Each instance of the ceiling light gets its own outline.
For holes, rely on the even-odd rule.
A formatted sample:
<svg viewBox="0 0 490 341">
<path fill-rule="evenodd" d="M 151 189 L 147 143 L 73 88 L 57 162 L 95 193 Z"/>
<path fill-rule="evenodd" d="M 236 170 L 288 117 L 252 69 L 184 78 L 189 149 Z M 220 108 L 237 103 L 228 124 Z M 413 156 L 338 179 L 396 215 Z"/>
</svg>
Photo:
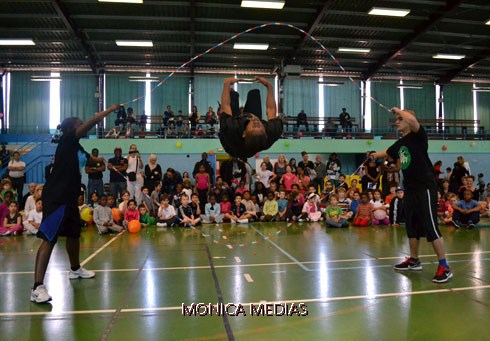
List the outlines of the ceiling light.
<svg viewBox="0 0 490 341">
<path fill-rule="evenodd" d="M 339 47 L 336 52 L 358 53 L 369 53 L 371 50 L 367 48 L 353 48 L 343 47 Z"/>
<path fill-rule="evenodd" d="M 484 24 L 489 25 L 490 25 L 490 19 Z"/>
<path fill-rule="evenodd" d="M 421 84 L 401 84 L 397 86 L 397 88 L 402 89 L 423 89 L 423 85 Z"/>
<path fill-rule="evenodd" d="M 121 3 L 131 3 L 142 4 L 143 2 L 143 0 L 97 0 L 100 2 L 104 2 Z"/>
<path fill-rule="evenodd" d="M 473 86 L 472 91 L 477 92 L 490 92 L 490 87 L 474 87 Z"/>
<path fill-rule="evenodd" d="M 138 47 L 153 47 L 153 42 L 151 41 L 147 41 L 143 40 L 139 41 L 119 40 L 116 40 L 116 45 L 119 46 Z"/>
<path fill-rule="evenodd" d="M 432 56 L 434 57 L 432 58 L 437 59 L 442 59 L 459 60 L 465 58 L 465 55 L 449 54 L 442 54 L 440 53 Z"/>
<path fill-rule="evenodd" d="M 158 77 L 153 77 L 135 76 L 129 76 L 129 81 L 132 82 L 159 82 L 159 81 Z"/>
<path fill-rule="evenodd" d="M 0 39 L 0 45 L 4 45 L 5 46 L 9 45 L 14 46 L 33 45 L 35 45 L 35 44 L 32 39 Z"/>
<path fill-rule="evenodd" d="M 61 81 L 62 80 L 60 76 L 49 76 L 51 75 L 43 76 L 33 76 L 35 75 L 31 76 L 31 81 L 42 82 L 50 81 L 55 80 Z"/>
<path fill-rule="evenodd" d="M 269 44 L 258 44 L 240 43 L 235 43 L 233 47 L 235 49 L 255 50 L 267 50 L 269 46 Z"/>
<path fill-rule="evenodd" d="M 341 86 L 345 83 L 344 82 L 332 81 L 318 81 L 318 84 L 325 85 L 323 86 L 336 87 Z"/>
<path fill-rule="evenodd" d="M 242 0 L 241 5 L 241 7 L 253 8 L 272 9 L 281 9 L 285 6 L 285 1 L 256 1 Z"/>
<path fill-rule="evenodd" d="M 411 10 L 407 9 L 386 8 L 377 7 L 373 7 L 368 13 L 369 15 L 390 16 L 399 17 L 403 17 L 409 14 Z"/>
</svg>

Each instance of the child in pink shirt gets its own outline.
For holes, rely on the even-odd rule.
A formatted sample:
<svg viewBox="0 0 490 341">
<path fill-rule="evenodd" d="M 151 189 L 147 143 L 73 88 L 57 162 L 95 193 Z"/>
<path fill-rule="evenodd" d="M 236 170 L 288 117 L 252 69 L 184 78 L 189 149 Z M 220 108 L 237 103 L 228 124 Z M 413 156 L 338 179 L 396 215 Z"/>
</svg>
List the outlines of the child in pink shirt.
<svg viewBox="0 0 490 341">
<path fill-rule="evenodd" d="M 292 169 L 290 165 L 286 166 L 286 173 L 284 174 L 283 175 L 280 180 L 280 183 L 284 184 L 285 189 L 287 193 L 291 192 L 291 188 L 293 184 L 298 184 L 298 179 L 296 175 L 292 173 Z"/>
<path fill-rule="evenodd" d="M 136 220 L 139 221 L 140 217 L 139 212 L 137 209 L 136 201 L 134 199 L 130 199 L 127 204 L 127 208 L 124 214 L 124 218 L 123 225 L 127 230 L 130 221 Z"/>
</svg>

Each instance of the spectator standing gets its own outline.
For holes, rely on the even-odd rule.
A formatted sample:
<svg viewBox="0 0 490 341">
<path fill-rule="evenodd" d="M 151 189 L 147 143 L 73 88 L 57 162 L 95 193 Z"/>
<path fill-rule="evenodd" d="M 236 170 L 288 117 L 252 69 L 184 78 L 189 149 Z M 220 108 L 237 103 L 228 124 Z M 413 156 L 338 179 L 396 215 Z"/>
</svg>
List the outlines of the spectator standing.
<svg viewBox="0 0 490 341">
<path fill-rule="evenodd" d="M 308 132 L 309 130 L 307 116 L 303 109 L 299 112 L 301 113 L 298 113 L 296 121 L 296 127 L 299 132 L 299 126 L 303 125 L 305 126 L 305 130 Z"/>
<path fill-rule="evenodd" d="M 264 155 L 263 161 L 266 165 L 266 169 L 272 172 L 274 167 L 273 166 L 270 160 L 270 158 L 267 154 L 265 157 Z"/>
<path fill-rule="evenodd" d="M 399 187 L 400 181 L 400 175 L 399 173 L 401 164 L 399 159 L 395 161 L 392 157 L 388 155 L 386 160 L 383 165 L 383 175 L 382 179 L 383 197 L 387 196 L 391 187 L 395 187 L 395 188 Z"/>
<path fill-rule="evenodd" d="M 352 129 L 352 123 L 350 114 L 346 111 L 346 108 L 342 108 L 342 112 L 339 115 L 340 124 L 342 128 L 345 132 L 350 132 Z"/>
<path fill-rule="evenodd" d="M 183 179 L 181 174 L 177 171 L 172 168 L 168 168 L 165 174 L 164 174 L 162 182 L 163 188 L 164 193 L 166 193 L 171 197 L 177 194 L 176 188 L 177 184 L 183 184 Z"/>
<path fill-rule="evenodd" d="M 50 175 L 51 175 L 54 165 L 55 160 L 54 155 L 51 158 L 51 162 L 45 168 L 45 180 L 48 181 Z"/>
<path fill-rule="evenodd" d="M 471 171 L 469 163 L 466 161 L 465 160 L 463 156 L 458 156 L 457 158 L 457 162 L 464 168 L 467 170 L 468 175 L 471 175 Z"/>
<path fill-rule="evenodd" d="M 108 160 L 108 168 L 110 172 L 110 191 L 114 198 L 122 197 L 122 193 L 127 190 L 126 172 L 128 165 L 128 160 L 122 157 L 122 148 L 117 146 L 114 150 L 114 157 Z"/>
<path fill-rule="evenodd" d="M 157 162 L 157 156 L 154 154 L 150 154 L 147 165 L 145 165 L 144 170 L 144 177 L 145 181 L 144 182 L 144 186 L 148 187 L 150 194 L 154 190 L 157 185 L 162 181 L 162 171 L 161 167 Z"/>
<path fill-rule="evenodd" d="M 170 105 L 167 105 L 166 110 L 163 115 L 162 120 L 164 127 L 167 127 L 168 125 L 169 120 L 173 119 L 175 115 Z"/>
<path fill-rule="evenodd" d="M 191 132 L 194 132 L 196 129 L 197 124 L 199 123 L 200 115 L 197 109 L 197 106 L 193 105 L 189 117 L 190 124 L 191 128 Z"/>
<path fill-rule="evenodd" d="M 20 154 L 17 150 L 13 154 L 13 159 L 9 162 L 8 167 L 9 173 L 9 177 L 11 180 L 13 189 L 16 191 L 18 199 L 23 197 L 23 188 L 26 181 L 25 174 L 26 164 L 20 160 Z"/>
<path fill-rule="evenodd" d="M 205 122 L 206 124 L 210 125 L 210 128 L 213 129 L 215 124 L 217 124 L 217 118 L 216 114 L 213 109 L 214 108 L 210 106 L 208 109 L 208 112 L 206 113 Z"/>
<path fill-rule="evenodd" d="M 211 163 L 207 160 L 208 156 L 209 155 L 205 152 L 204 151 L 201 155 L 201 160 L 195 163 L 194 168 L 192 174 L 194 179 L 199 171 L 201 165 L 205 166 L 205 172 L 210 175 L 209 176 L 211 181 L 211 184 L 214 184 L 214 170 L 211 165 Z"/>
<path fill-rule="evenodd" d="M 280 154 L 278 157 L 278 159 L 274 165 L 273 171 L 277 176 L 276 181 L 278 184 L 281 178 L 286 172 L 286 168 L 288 164 L 286 158 L 284 154 Z"/>
<path fill-rule="evenodd" d="M 318 191 L 318 187 L 320 188 L 319 191 L 322 192 L 324 187 L 324 178 L 327 174 L 326 164 L 323 162 L 322 157 L 321 155 L 316 155 L 315 159 L 314 168 L 316 175 L 312 181 L 316 191 Z"/>
<path fill-rule="evenodd" d="M 141 156 L 135 144 L 131 144 L 128 156 L 126 157 L 128 161 L 127 176 L 127 189 L 130 193 L 132 199 L 133 197 L 139 205 L 141 198 L 141 187 L 143 186 L 141 172 L 142 167 L 143 169 L 143 164 Z"/>
<path fill-rule="evenodd" d="M 90 197 L 95 191 L 99 197 L 104 194 L 103 173 L 106 168 L 104 161 L 98 161 L 99 149 L 95 148 L 91 150 L 91 154 L 94 159 L 90 158 L 87 162 L 85 167 L 85 171 L 88 175 L 88 183 L 87 190 Z"/>
<path fill-rule="evenodd" d="M 373 155 L 376 153 L 372 150 L 368 155 L 369 158 L 365 170 L 365 175 L 361 178 L 362 190 L 364 193 L 368 190 L 373 190 L 379 188 L 379 180 L 381 176 L 382 172 L 381 173 L 381 168 L 378 164 L 376 159 Z"/>
<path fill-rule="evenodd" d="M 336 186 L 338 184 L 339 174 L 340 176 L 342 166 L 341 165 L 341 161 L 337 158 L 337 154 L 332 152 L 326 164 L 326 172 L 329 180 Z"/>
<path fill-rule="evenodd" d="M 309 159 L 309 155 L 306 151 L 302 151 L 301 153 L 302 159 L 303 160 L 298 163 L 298 168 L 301 167 L 303 168 L 304 172 L 307 176 L 310 176 L 311 170 L 315 171 L 314 170 L 315 167 L 313 162 L 310 160 Z"/>
</svg>

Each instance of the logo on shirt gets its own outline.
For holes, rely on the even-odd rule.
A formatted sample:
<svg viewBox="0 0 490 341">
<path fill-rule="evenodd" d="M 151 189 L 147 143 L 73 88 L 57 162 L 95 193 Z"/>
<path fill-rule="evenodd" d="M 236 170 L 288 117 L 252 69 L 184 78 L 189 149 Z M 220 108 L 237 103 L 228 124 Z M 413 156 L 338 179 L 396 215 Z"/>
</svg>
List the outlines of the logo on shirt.
<svg viewBox="0 0 490 341">
<path fill-rule="evenodd" d="M 398 153 L 401 164 L 401 169 L 404 170 L 408 168 L 411 163 L 411 155 L 409 150 L 406 146 L 402 146 L 399 151 Z"/>
</svg>

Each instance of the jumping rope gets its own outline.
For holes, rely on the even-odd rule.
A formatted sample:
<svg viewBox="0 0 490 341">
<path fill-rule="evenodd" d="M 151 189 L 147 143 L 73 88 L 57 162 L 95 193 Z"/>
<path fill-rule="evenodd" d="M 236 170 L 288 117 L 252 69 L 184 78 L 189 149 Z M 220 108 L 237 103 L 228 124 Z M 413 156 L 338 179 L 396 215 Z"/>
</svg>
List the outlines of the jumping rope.
<svg viewBox="0 0 490 341">
<path fill-rule="evenodd" d="M 221 46 L 247 33 L 270 26 L 281 26 L 291 28 L 300 32 L 314 42 L 326 52 L 329 56 L 337 65 L 340 69 L 361 92 L 364 96 L 366 95 L 361 86 L 349 74 L 342 65 L 328 49 L 316 38 L 302 29 L 292 24 L 279 22 L 271 22 L 251 27 L 224 40 L 201 53 L 193 57 L 174 70 L 149 91 L 153 92 L 175 74 L 191 63 Z M 386 111 L 390 111 L 386 106 L 381 103 L 374 97 L 370 96 L 370 100 Z M 141 100 L 147 96 L 143 95 L 121 104 L 122 105 L 126 105 Z"/>
</svg>

